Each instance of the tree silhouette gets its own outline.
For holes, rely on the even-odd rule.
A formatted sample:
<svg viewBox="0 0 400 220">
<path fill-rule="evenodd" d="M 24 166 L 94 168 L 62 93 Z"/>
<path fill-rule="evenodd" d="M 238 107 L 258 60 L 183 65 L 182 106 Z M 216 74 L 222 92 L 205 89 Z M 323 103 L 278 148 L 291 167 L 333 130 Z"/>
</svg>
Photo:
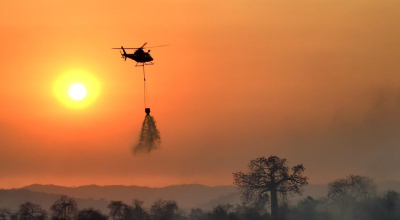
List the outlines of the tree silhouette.
<svg viewBox="0 0 400 220">
<path fill-rule="evenodd" d="M 26 202 L 26 203 L 20 205 L 18 212 L 16 214 L 18 220 L 47 220 L 48 216 L 47 217 L 47 212 L 40 207 L 40 205 L 34 204 L 30 202 Z"/>
<path fill-rule="evenodd" d="M 153 220 L 170 220 L 177 216 L 178 214 L 178 207 L 175 201 L 169 200 L 164 200 L 158 199 L 160 200 L 156 200 L 151 207 L 150 212 Z"/>
<path fill-rule="evenodd" d="M 9 209 L 3 208 L 1 208 L 0 211 L 0 220 L 9 220 L 11 219 L 13 214 L 12 213 Z"/>
<path fill-rule="evenodd" d="M 59 199 L 55 201 L 53 205 L 49 208 L 52 212 L 51 220 L 75 220 L 78 214 L 78 210 L 77 203 L 74 198 L 71 198 L 64 195 L 62 195 Z"/>
<path fill-rule="evenodd" d="M 233 207 L 232 205 L 228 204 L 224 205 L 220 205 L 213 207 L 213 209 L 209 214 L 209 219 L 212 220 L 227 220 L 232 218 L 233 216 L 230 212 L 230 211 Z"/>
<path fill-rule="evenodd" d="M 108 220 L 108 216 L 103 215 L 100 211 L 92 208 L 85 208 L 87 209 L 82 209 L 78 214 L 77 220 Z"/>
<path fill-rule="evenodd" d="M 268 197 L 270 193 L 271 207 L 271 216 L 273 220 L 278 219 L 278 193 L 294 193 L 301 194 L 303 186 L 307 184 L 307 177 L 303 177 L 302 175 L 305 169 L 302 164 L 291 167 L 291 173 L 289 173 L 289 169 L 286 163 L 286 159 L 281 159 L 276 156 L 271 156 L 268 158 L 262 157 L 250 161 L 249 166 L 250 172 L 246 173 L 240 172 L 233 173 L 235 185 L 239 186 L 239 189 L 242 194 L 242 198 L 245 202 L 249 202 L 253 200 L 258 199 L 261 197 Z"/>
<path fill-rule="evenodd" d="M 333 181 L 328 184 L 328 197 L 332 200 L 344 204 L 345 201 L 339 201 L 347 198 L 358 199 L 364 199 L 372 197 L 376 194 L 376 185 L 372 179 L 368 177 L 364 176 L 354 175 L 350 175 L 345 178 L 338 179 Z"/>
<path fill-rule="evenodd" d="M 106 207 L 110 209 L 110 214 L 109 212 L 110 217 L 114 220 L 120 220 L 124 218 L 124 211 L 127 205 L 125 204 L 121 201 L 111 201 L 111 203 Z"/>
<path fill-rule="evenodd" d="M 341 217 L 342 219 L 346 215 L 354 215 L 355 211 L 354 210 L 356 205 L 359 201 L 368 199 L 376 195 L 376 185 L 372 179 L 368 177 L 364 176 L 354 175 L 350 175 L 345 178 L 336 179 L 328 184 L 328 195 L 329 201 L 339 209 Z"/>
<path fill-rule="evenodd" d="M 143 201 L 136 199 L 133 202 L 133 210 L 132 208 L 133 215 L 133 219 L 138 220 L 148 220 L 150 219 L 149 215 L 145 210 L 143 206 Z"/>
<path fill-rule="evenodd" d="M 381 204 L 383 206 L 382 209 L 383 211 L 379 214 L 382 214 L 379 216 L 383 216 L 385 215 L 388 217 L 384 219 L 400 219 L 400 194 L 392 190 L 390 190 L 385 193 L 382 199 L 383 200 Z"/>
<path fill-rule="evenodd" d="M 143 201 L 139 200 L 134 200 L 133 203 L 133 207 L 126 204 L 121 201 L 113 201 L 107 206 L 110 210 L 110 216 L 111 216 L 113 220 L 148 220 L 150 219 L 149 215 L 145 210 L 143 207 Z"/>
<path fill-rule="evenodd" d="M 132 207 L 128 205 L 124 205 L 123 208 L 123 213 L 122 220 L 136 220 L 133 215 L 135 214 L 133 214 L 134 212 L 133 207 Z"/>
<path fill-rule="evenodd" d="M 207 218 L 205 217 L 205 213 L 202 209 L 198 208 L 192 208 L 189 215 L 189 219 L 194 220 L 201 220 Z"/>
</svg>

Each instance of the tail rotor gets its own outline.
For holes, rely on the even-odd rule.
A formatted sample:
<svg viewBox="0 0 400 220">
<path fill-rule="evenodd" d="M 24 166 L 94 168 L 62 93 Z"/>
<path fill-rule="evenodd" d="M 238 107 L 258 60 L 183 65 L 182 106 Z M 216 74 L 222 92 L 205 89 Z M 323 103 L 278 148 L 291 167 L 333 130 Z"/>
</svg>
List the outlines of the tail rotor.
<svg viewBox="0 0 400 220">
<path fill-rule="evenodd" d="M 126 62 L 127 57 L 126 56 L 126 52 L 124 48 L 123 47 L 122 45 L 121 47 L 121 51 L 120 49 L 121 56 Z"/>
<path fill-rule="evenodd" d="M 122 51 L 123 50 L 120 50 L 121 58 L 125 60 L 126 62 L 127 57 L 125 55 Z"/>
</svg>

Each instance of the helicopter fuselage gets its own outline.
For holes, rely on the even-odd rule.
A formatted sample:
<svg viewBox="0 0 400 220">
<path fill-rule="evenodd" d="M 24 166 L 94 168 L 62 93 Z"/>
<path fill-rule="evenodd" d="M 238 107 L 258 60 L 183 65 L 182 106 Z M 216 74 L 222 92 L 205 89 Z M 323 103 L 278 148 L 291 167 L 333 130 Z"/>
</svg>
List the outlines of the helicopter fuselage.
<svg viewBox="0 0 400 220">
<path fill-rule="evenodd" d="M 135 61 L 139 63 L 144 63 L 153 61 L 153 59 L 150 54 L 146 53 L 139 55 L 135 53 L 131 54 L 125 54 L 124 56 Z"/>
<path fill-rule="evenodd" d="M 145 48 L 144 46 L 148 43 L 146 43 L 141 46 L 143 47 L 135 48 L 124 48 L 122 45 L 121 48 L 111 48 L 114 49 L 121 49 L 121 54 L 122 58 L 126 61 L 127 58 L 136 61 L 136 66 L 149 65 L 153 65 L 152 61 L 154 60 L 150 54 L 150 50 L 149 49 L 146 53 L 143 49 Z M 133 53 L 126 53 L 126 50 L 124 49 L 135 49 L 137 50 Z M 166 45 L 161 45 L 160 46 L 156 46 L 154 47 L 168 46 Z"/>
</svg>

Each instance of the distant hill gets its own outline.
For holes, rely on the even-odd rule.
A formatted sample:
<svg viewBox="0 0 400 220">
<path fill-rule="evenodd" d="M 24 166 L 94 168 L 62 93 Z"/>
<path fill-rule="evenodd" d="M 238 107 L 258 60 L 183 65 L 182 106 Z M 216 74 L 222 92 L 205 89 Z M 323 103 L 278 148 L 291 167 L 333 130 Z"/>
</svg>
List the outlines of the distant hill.
<svg viewBox="0 0 400 220">
<path fill-rule="evenodd" d="M 145 207 L 149 207 L 157 198 L 175 200 L 181 208 L 186 209 L 197 207 L 208 210 L 219 204 L 240 204 L 240 194 L 235 186 L 224 186 L 210 187 L 202 185 L 193 184 L 189 185 L 177 185 L 160 188 L 155 188 L 135 186 L 102 186 L 92 185 L 76 187 L 67 187 L 52 185 L 44 185 L 34 184 L 18 189 L 0 190 L 0 208 L 9 208 L 14 211 L 17 210 L 19 205 L 28 201 L 41 205 L 44 209 L 49 210 L 50 207 L 60 195 L 65 195 L 76 198 L 80 209 L 89 207 L 93 207 L 100 210 L 105 214 L 108 214 L 107 206 L 111 200 L 120 200 L 128 204 L 132 203 L 133 199 L 140 199 L 145 201 Z M 302 196 L 291 197 L 290 200 L 294 205 L 301 199 L 311 195 L 314 199 L 326 196 L 328 191 L 328 185 L 323 185 L 311 184 L 306 186 Z M 394 190 L 400 192 L 400 181 L 386 181 L 378 183 L 378 193 L 382 193 L 388 190 Z"/>
<path fill-rule="evenodd" d="M 304 187 L 304 191 L 302 195 L 301 196 L 297 195 L 292 197 L 289 197 L 289 202 L 290 200 L 292 204 L 296 204 L 299 200 L 308 196 L 310 196 L 314 198 L 319 198 L 327 195 L 328 189 L 327 185 L 311 184 Z M 233 205 L 240 204 L 241 204 L 241 197 L 240 193 L 237 191 L 227 195 L 223 195 L 217 198 L 218 199 L 213 199 L 209 201 L 206 203 L 201 204 L 197 207 L 207 210 L 211 209 L 219 204 L 226 204 L 228 203 Z"/>
<path fill-rule="evenodd" d="M 324 184 L 311 184 L 304 187 L 304 191 L 301 196 L 297 195 L 289 198 L 289 201 L 293 204 L 297 204 L 298 201 L 309 196 L 317 199 L 322 197 L 326 197 L 328 193 L 328 185 Z M 211 209 L 219 204 L 226 204 L 228 203 L 234 205 L 241 204 L 240 193 L 237 191 L 227 195 L 223 195 L 217 198 L 218 199 L 213 199 L 208 202 L 199 205 L 198 207 L 207 210 Z M 387 192 L 388 190 L 392 190 L 400 192 L 400 181 L 385 181 L 377 183 L 377 192 L 380 194 Z"/>
<path fill-rule="evenodd" d="M 60 194 L 78 198 L 87 199 L 85 198 L 112 200 L 120 200 L 128 204 L 132 203 L 133 199 L 139 199 L 145 201 L 144 205 L 148 207 L 156 200 L 160 198 L 165 199 L 175 200 L 181 208 L 189 208 L 196 207 L 200 204 L 206 203 L 213 199 L 217 199 L 218 197 L 232 193 L 237 191 L 237 187 L 233 186 L 224 186 L 210 187 L 196 184 L 184 185 L 176 185 L 159 188 L 155 188 L 135 186 L 124 186 L 120 185 L 106 186 L 102 186 L 92 185 L 76 187 L 67 187 L 52 185 L 45 185 L 34 184 L 22 188 L 32 191 L 53 194 Z"/>
<path fill-rule="evenodd" d="M 33 192 L 26 189 L 12 189 L 8 190 L 0 189 L 0 208 L 8 208 L 14 212 L 18 209 L 19 205 L 26 202 L 30 202 L 41 205 L 42 208 L 49 211 L 51 206 L 61 195 L 37 192 Z M 81 199 L 77 198 L 78 205 L 79 209 L 91 207 L 98 209 L 104 213 L 104 214 L 108 214 L 109 210 L 106 208 L 110 202 L 106 200 L 102 199 Z"/>
</svg>

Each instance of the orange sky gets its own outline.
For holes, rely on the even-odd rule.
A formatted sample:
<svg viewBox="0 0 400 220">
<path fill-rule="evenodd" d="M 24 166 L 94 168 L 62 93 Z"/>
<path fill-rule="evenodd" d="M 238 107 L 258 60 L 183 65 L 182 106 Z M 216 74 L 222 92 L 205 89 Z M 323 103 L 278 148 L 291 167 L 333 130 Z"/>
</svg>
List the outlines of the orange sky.
<svg viewBox="0 0 400 220">
<path fill-rule="evenodd" d="M 161 186 L 173 184 L 196 183 L 211 185 L 232 185 L 232 172 L 245 170 L 248 162 L 256 157 L 274 155 L 287 158 L 290 164 L 303 163 L 311 183 L 325 183 L 348 174 L 368 175 L 379 181 L 389 179 L 400 180 L 399 142 L 400 104 L 399 70 L 400 46 L 400 13 L 397 0 L 378 1 L 289 1 L 241 0 L 219 1 L 206 0 L 136 1 L 65 1 L 38 0 L 24 2 L 0 1 L 0 168 L 0 187 L 9 188 L 35 183 L 50 183 L 62 185 L 115 184 Z M 118 51 L 109 48 L 122 46 L 140 47 L 145 41 L 150 46 L 167 44 L 171 46 L 151 49 L 155 64 L 146 68 L 148 103 L 161 134 L 163 148 L 148 155 L 132 156 L 131 149 L 137 140 L 144 115 L 142 71 L 131 61 L 123 62 Z M 53 94 L 52 85 L 62 75 L 77 68 L 94 76 L 101 83 L 101 91 L 97 99 L 87 108 L 73 109 L 62 104 Z"/>
</svg>

